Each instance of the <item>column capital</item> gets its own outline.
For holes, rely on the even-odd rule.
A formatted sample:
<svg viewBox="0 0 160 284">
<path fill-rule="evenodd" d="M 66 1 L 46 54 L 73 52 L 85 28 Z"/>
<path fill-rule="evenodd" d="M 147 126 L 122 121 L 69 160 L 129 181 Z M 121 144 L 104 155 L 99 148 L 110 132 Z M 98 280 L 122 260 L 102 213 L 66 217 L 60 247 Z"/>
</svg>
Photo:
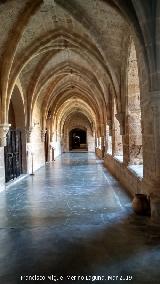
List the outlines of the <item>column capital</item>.
<svg viewBox="0 0 160 284">
<path fill-rule="evenodd" d="M 9 127 L 12 125 L 10 124 L 0 124 L 0 147 L 2 147 L 6 146 L 6 137 L 9 130 Z"/>
<path fill-rule="evenodd" d="M 28 130 L 26 127 L 25 131 L 27 142 L 28 143 L 32 142 L 31 141 L 31 134 L 33 130 L 33 127 L 29 127 Z"/>
<path fill-rule="evenodd" d="M 115 114 L 116 119 L 119 121 L 120 127 L 120 135 L 124 135 L 125 133 L 125 112 L 117 112 L 119 113 Z"/>
</svg>

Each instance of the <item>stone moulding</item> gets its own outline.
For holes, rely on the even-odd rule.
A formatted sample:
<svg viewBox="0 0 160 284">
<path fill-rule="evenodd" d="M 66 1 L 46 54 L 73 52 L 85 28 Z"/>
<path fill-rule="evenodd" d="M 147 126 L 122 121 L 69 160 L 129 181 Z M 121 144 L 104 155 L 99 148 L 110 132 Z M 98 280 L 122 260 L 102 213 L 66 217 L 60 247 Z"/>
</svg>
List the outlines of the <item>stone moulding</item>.
<svg viewBox="0 0 160 284">
<path fill-rule="evenodd" d="M 31 141 L 31 136 L 33 128 L 34 127 L 30 127 L 27 129 L 25 129 L 25 131 L 27 143 L 30 143 Z"/>
<path fill-rule="evenodd" d="M 120 112 L 115 115 L 115 116 L 118 121 L 119 121 L 120 127 L 120 135 L 125 135 L 125 113 L 124 112 Z"/>
<path fill-rule="evenodd" d="M 41 142 L 45 142 L 45 135 L 47 131 L 48 130 L 42 129 L 41 132 Z"/>
</svg>

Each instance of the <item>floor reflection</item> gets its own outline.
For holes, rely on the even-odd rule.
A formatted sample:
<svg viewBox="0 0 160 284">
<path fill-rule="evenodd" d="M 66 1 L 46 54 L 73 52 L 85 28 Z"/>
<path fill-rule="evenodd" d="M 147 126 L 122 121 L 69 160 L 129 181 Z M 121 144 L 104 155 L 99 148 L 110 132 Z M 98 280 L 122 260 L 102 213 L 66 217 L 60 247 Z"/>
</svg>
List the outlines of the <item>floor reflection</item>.
<svg viewBox="0 0 160 284">
<path fill-rule="evenodd" d="M 160 233 L 158 226 L 151 224 L 149 218 L 136 216 L 132 212 L 130 198 L 123 189 L 96 158 L 94 154 L 88 153 L 67 153 L 53 163 L 37 171 L 34 177 L 29 177 L 0 193 L 0 252 L 0 283 L 9 284 L 26 283 L 26 279 L 20 280 L 21 275 L 39 275 L 79 275 L 133 275 L 132 283 L 159 283 L 160 274 L 157 269 L 160 259 L 160 245 L 159 241 Z M 73 281 L 65 279 L 56 283 L 85 283 L 77 279 Z M 106 279 L 101 283 L 113 283 Z M 48 279 L 44 283 L 54 283 Z M 123 281 L 116 281 L 116 283 L 123 283 Z M 100 283 L 97 279 L 94 283 Z"/>
</svg>

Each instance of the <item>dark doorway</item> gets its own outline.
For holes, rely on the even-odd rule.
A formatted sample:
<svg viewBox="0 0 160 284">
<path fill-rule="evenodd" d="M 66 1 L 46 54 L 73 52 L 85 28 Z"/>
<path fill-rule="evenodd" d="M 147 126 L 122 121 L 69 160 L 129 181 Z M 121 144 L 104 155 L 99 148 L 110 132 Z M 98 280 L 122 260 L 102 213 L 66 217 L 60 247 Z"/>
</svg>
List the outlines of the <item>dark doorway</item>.
<svg viewBox="0 0 160 284">
<path fill-rule="evenodd" d="M 7 144 L 5 148 L 4 147 L 5 155 L 5 178 L 6 182 L 7 182 L 18 177 L 22 172 L 22 146 L 21 131 L 17 129 L 10 129 L 7 135 Z"/>
<path fill-rule="evenodd" d="M 86 150 L 87 149 L 86 132 L 85 130 L 81 130 L 81 129 L 76 128 L 71 131 L 70 130 L 69 139 L 69 145 L 70 151 L 74 149 L 82 149 Z"/>
</svg>

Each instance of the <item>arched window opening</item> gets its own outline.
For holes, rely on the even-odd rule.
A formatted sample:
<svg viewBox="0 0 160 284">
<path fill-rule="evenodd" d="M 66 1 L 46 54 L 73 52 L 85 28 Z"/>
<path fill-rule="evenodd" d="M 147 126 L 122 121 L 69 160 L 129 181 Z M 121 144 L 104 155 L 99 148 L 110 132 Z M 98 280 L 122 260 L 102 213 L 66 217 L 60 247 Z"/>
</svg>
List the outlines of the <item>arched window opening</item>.
<svg viewBox="0 0 160 284">
<path fill-rule="evenodd" d="M 99 148 L 99 138 L 97 136 L 96 141 L 96 148 Z"/>
<path fill-rule="evenodd" d="M 128 118 L 129 146 L 129 164 L 132 165 L 142 165 L 143 163 L 142 143 L 141 122 L 141 116 L 140 97 L 139 78 L 136 51 L 133 41 L 132 40 L 130 51 L 128 63 Z"/>
</svg>

